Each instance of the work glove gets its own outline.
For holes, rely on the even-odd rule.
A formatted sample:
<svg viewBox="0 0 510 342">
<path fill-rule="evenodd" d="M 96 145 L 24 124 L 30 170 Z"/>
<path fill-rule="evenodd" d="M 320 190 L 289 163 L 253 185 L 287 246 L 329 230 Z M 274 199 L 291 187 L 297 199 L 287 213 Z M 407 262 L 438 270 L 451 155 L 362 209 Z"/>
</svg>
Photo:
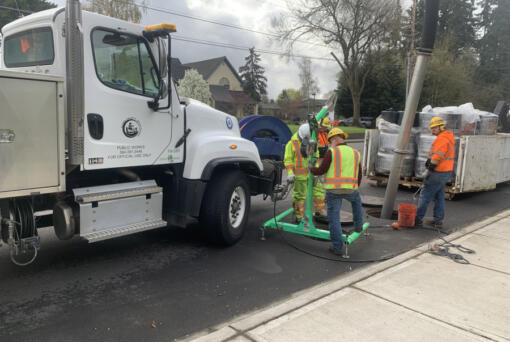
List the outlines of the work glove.
<svg viewBox="0 0 510 342">
<path fill-rule="evenodd" d="M 308 166 L 309 169 L 313 168 L 314 166 L 315 168 L 315 163 L 311 161 L 309 161 Z"/>
<path fill-rule="evenodd" d="M 428 158 L 425 163 L 425 166 L 427 170 L 434 171 L 434 170 L 437 165 L 438 164 L 433 164 L 430 158 Z"/>
<path fill-rule="evenodd" d="M 290 183 L 294 183 L 296 176 L 293 174 L 289 174 L 287 177 L 287 182 Z"/>
</svg>

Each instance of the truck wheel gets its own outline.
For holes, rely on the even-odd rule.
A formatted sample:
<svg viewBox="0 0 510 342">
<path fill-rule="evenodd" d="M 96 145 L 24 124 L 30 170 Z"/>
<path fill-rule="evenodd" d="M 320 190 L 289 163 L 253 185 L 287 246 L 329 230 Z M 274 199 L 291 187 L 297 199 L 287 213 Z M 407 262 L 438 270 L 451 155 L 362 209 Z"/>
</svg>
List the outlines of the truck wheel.
<svg viewBox="0 0 510 342">
<path fill-rule="evenodd" d="M 213 242 L 228 246 L 234 244 L 243 236 L 247 222 L 250 206 L 250 193 L 248 184 L 244 174 L 240 171 L 234 170 L 215 175 L 207 187 L 205 195 L 203 199 L 200 215 L 200 223 L 202 227 Z"/>
</svg>

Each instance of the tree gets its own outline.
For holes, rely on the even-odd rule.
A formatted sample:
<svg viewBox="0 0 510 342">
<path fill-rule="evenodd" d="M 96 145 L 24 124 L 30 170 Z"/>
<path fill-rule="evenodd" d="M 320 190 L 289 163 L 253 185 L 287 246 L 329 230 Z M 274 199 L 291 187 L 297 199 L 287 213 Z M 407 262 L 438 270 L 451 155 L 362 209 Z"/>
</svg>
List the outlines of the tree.
<svg viewBox="0 0 510 342">
<path fill-rule="evenodd" d="M 8 23 L 26 15 L 28 15 L 32 12 L 36 12 L 56 7 L 56 5 L 52 3 L 47 0 L 2 0 L 2 6 L 11 8 L 13 9 L 4 8 L 0 8 L 0 28 L 1 28 Z"/>
<path fill-rule="evenodd" d="M 403 58 L 394 50 L 386 50 L 378 53 L 378 63 L 367 77 L 364 91 L 360 103 L 360 110 L 366 116 L 376 117 L 384 110 L 391 108 L 398 110 L 404 110 L 405 92 L 405 80 Z M 339 80 L 338 97 L 337 104 L 335 108 L 335 116 L 349 117 L 352 112 L 352 104 L 351 95 L 344 78 L 341 74 Z"/>
<path fill-rule="evenodd" d="M 510 26 L 508 21 L 510 17 L 510 0 L 504 0 L 494 1 L 486 0 L 480 2 L 482 9 L 480 20 L 482 25 L 481 30 L 484 33 L 478 43 L 478 49 L 480 60 L 480 64 L 476 74 L 476 79 L 487 84 L 499 84 L 503 92 L 510 96 L 510 42 L 508 38 L 510 35 Z"/>
<path fill-rule="evenodd" d="M 210 105 L 211 101 L 211 94 L 209 88 L 209 86 L 202 76 L 197 70 L 193 69 L 185 70 L 185 75 L 180 81 L 177 90 L 180 96 L 191 98 L 202 102 Z"/>
<path fill-rule="evenodd" d="M 299 91 L 295 89 L 289 88 L 287 89 L 283 89 L 281 93 L 278 95 L 277 100 L 278 105 L 282 106 L 287 105 L 290 103 L 296 102 L 300 102 L 302 99 L 300 91 Z"/>
<path fill-rule="evenodd" d="M 473 4 L 474 0 L 441 0 L 439 6 L 439 13 L 436 37 L 436 41 L 440 42 L 444 40 L 448 41 L 449 52 L 456 58 L 466 51 L 475 46 L 476 37 L 477 21 L 474 15 L 474 8 Z M 421 38 L 421 30 L 423 29 L 424 11 L 424 0 L 418 0 L 417 3 L 415 29 L 416 27 L 415 37 L 415 41 L 419 42 Z M 411 10 L 408 10 L 407 21 L 403 31 L 407 42 L 407 50 L 410 45 L 411 19 Z"/>
<path fill-rule="evenodd" d="M 317 94 L 319 91 L 318 83 L 318 79 L 313 76 L 311 68 L 311 58 L 304 57 L 301 62 L 298 62 L 299 76 L 301 83 L 300 93 L 302 98 L 308 101 L 311 98 L 312 94 Z"/>
<path fill-rule="evenodd" d="M 257 63 L 261 62 L 260 61 L 260 55 L 255 52 L 255 47 L 249 49 L 250 55 L 245 57 L 246 65 L 239 67 L 239 73 L 241 78 L 243 82 L 243 87 L 244 91 L 252 96 L 252 98 L 259 102 L 261 101 L 261 96 L 267 94 L 266 88 L 267 86 L 267 79 L 264 75 L 265 69 Z"/>
<path fill-rule="evenodd" d="M 339 48 L 342 53 L 342 58 L 337 60 L 352 96 L 353 108 L 353 124 L 359 124 L 360 108 L 360 101 L 367 77 L 370 72 L 375 61 L 370 58 L 372 52 L 384 46 L 384 39 L 390 30 L 389 25 L 390 19 L 394 13 L 395 3 L 388 4 L 388 0 L 302 0 L 297 3 L 288 1 L 289 12 L 273 19 L 272 24 L 282 41 L 290 50 L 298 38 L 317 38 L 333 48 Z"/>
<path fill-rule="evenodd" d="M 141 6 L 134 1 L 136 0 L 89 0 L 89 4 L 83 7 L 86 10 L 127 21 L 141 22 L 140 21 L 142 17 L 142 12 L 145 13 L 146 11 L 145 7 L 142 6 L 145 5 L 145 1 L 142 2 Z"/>
<path fill-rule="evenodd" d="M 458 60 L 451 48 L 444 44 L 436 46 L 431 60 L 427 68 L 427 71 L 420 100 L 420 104 L 419 108 L 429 104 L 435 107 L 458 105 L 469 102 L 473 102 L 473 96 L 472 73 L 473 67 L 469 66 L 468 62 L 463 63 Z"/>
</svg>

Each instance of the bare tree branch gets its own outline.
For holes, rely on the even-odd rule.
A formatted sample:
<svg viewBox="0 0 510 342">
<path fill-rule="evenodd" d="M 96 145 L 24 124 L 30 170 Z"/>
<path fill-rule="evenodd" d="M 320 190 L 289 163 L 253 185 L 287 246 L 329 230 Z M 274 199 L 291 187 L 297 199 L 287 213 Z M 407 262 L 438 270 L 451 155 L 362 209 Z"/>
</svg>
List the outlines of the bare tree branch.
<svg viewBox="0 0 510 342">
<path fill-rule="evenodd" d="M 342 59 L 336 58 L 353 98 L 354 112 L 353 122 L 359 123 L 359 100 L 364 88 L 367 77 L 373 68 L 368 64 L 377 62 L 370 58 L 371 52 L 378 50 L 384 43 L 384 38 L 389 32 L 388 21 L 397 4 L 385 0 L 287 0 L 288 13 L 272 20 L 273 28 L 281 38 L 280 42 L 290 52 L 298 39 L 319 39 L 334 50 L 339 49 L 342 53 Z"/>
</svg>

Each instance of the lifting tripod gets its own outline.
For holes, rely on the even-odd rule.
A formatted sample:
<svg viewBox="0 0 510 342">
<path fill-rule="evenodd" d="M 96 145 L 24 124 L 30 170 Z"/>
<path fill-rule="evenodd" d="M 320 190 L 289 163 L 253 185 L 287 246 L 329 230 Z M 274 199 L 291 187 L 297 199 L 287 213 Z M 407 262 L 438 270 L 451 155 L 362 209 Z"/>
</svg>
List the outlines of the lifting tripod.
<svg viewBox="0 0 510 342">
<path fill-rule="evenodd" d="M 286 217 L 294 212 L 294 208 L 290 208 L 277 216 L 268 220 L 261 228 L 262 239 L 264 239 L 264 234 L 266 229 L 273 229 L 312 237 L 326 240 L 330 240 L 330 234 L 329 230 L 319 229 L 315 224 L 313 220 L 313 212 L 312 195 L 314 179 L 313 174 L 309 173 L 307 181 L 307 192 L 305 206 L 305 212 L 303 218 L 299 223 L 295 224 L 281 221 Z M 317 137 L 318 123 L 326 116 L 330 109 L 333 110 L 336 98 L 334 95 L 323 108 L 315 116 L 311 115 L 308 120 L 310 128 L 311 138 L 306 149 L 312 163 L 315 163 L 315 154 Z M 344 243 L 344 257 L 348 257 L 347 251 L 349 246 L 356 240 L 370 227 L 370 223 L 366 222 L 363 226 L 361 232 L 354 232 L 348 235 L 343 234 L 342 239 Z M 287 187 L 279 189 L 279 194 L 273 197 L 273 201 L 277 201 L 285 197 L 286 193 L 290 188 L 290 183 L 287 183 Z"/>
</svg>

